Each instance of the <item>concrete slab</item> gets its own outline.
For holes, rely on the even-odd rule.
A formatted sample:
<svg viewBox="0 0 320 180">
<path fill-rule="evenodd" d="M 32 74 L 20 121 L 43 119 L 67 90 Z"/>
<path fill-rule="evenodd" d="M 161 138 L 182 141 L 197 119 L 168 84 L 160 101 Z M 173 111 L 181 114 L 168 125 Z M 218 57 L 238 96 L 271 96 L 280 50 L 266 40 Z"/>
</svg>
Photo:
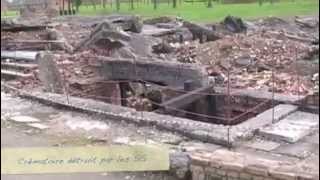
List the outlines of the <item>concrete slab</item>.
<svg viewBox="0 0 320 180">
<path fill-rule="evenodd" d="M 280 146 L 280 147 L 273 151 L 273 152 L 285 155 L 296 157 L 304 159 L 308 157 L 313 154 L 317 154 L 315 153 L 319 151 L 319 145 L 306 142 L 300 142 L 302 143 L 290 144 L 285 144 Z"/>
<path fill-rule="evenodd" d="M 39 52 L 33 51 L 9 51 L 1 50 L 1 61 L 5 59 L 5 58 L 22 60 L 35 61 L 36 57 L 38 53 Z"/>
<path fill-rule="evenodd" d="M 234 95 L 243 96 L 247 96 L 260 99 L 267 99 L 271 100 L 273 96 L 272 93 L 264 90 L 260 90 L 242 89 L 231 89 L 232 94 Z M 305 97 L 303 96 L 293 95 L 289 95 L 281 93 L 275 93 L 274 96 L 275 101 L 286 103 L 293 103 L 301 100 Z M 215 87 L 216 92 L 221 93 L 223 93 L 227 91 L 227 88 Z"/>
<path fill-rule="evenodd" d="M 5 70 L 1 69 L 1 75 L 4 77 L 10 77 L 25 78 L 30 78 L 34 76 L 31 74 L 25 74 L 17 71 L 9 70 Z"/>
<path fill-rule="evenodd" d="M 190 141 L 192 142 L 184 142 L 179 145 L 183 151 L 188 152 L 194 152 L 198 151 L 201 152 L 205 151 L 210 152 L 214 152 L 214 151 L 219 149 L 223 147 L 218 145 L 205 143 L 198 142 L 194 142 Z"/>
<path fill-rule="evenodd" d="M 70 119 L 65 122 L 65 125 L 71 129 L 72 130 L 82 129 L 86 131 L 97 130 L 106 130 L 110 128 L 106 123 L 98 121 L 82 120 L 76 120 Z"/>
<path fill-rule="evenodd" d="M 43 124 L 37 123 L 29 123 L 28 126 L 30 126 L 30 127 L 42 130 L 48 129 L 50 127 L 48 126 Z"/>
<path fill-rule="evenodd" d="M 27 123 L 40 122 L 40 120 L 33 117 L 27 116 L 12 116 L 14 117 L 10 117 L 8 120 L 21 123 Z"/>
<path fill-rule="evenodd" d="M 271 151 L 279 147 L 280 145 L 280 143 L 258 139 L 254 139 L 254 140 L 244 143 L 243 145 L 247 147 L 259 150 L 267 151 Z"/>
<path fill-rule="evenodd" d="M 307 136 L 304 138 L 306 142 L 315 143 L 313 144 L 318 144 L 319 146 L 319 129 L 317 129 L 318 132 L 309 136 Z"/>
<path fill-rule="evenodd" d="M 261 129 L 259 131 L 259 135 L 276 140 L 281 141 L 285 141 L 289 143 L 294 143 L 311 133 L 312 133 L 319 124 L 319 118 L 317 114 L 314 114 L 298 111 L 286 117 L 279 122 Z"/>
<path fill-rule="evenodd" d="M 319 155 L 311 155 L 311 156 L 307 158 L 298 164 L 300 164 L 300 166 L 307 166 L 310 168 L 306 169 L 307 172 L 305 173 L 310 172 L 319 172 Z"/>
<path fill-rule="evenodd" d="M 157 35 L 167 33 L 171 33 L 169 32 L 175 31 L 175 29 L 171 29 L 159 28 L 155 26 L 151 25 L 144 25 L 141 33 L 144 35 L 149 35 L 149 36 L 153 35 Z"/>
<path fill-rule="evenodd" d="M 232 127 L 233 130 L 231 131 L 235 138 L 245 138 L 252 137 L 254 131 L 258 130 L 271 124 L 273 120 L 272 116 L 273 114 L 273 110 L 272 108 L 242 123 Z M 274 121 L 277 122 L 290 114 L 297 111 L 298 107 L 293 105 L 287 104 L 281 104 L 274 107 Z"/>
<path fill-rule="evenodd" d="M 292 156 L 288 156 L 276 153 L 269 152 L 263 151 L 258 151 L 255 149 L 249 148 L 242 146 L 235 148 L 234 151 L 237 152 L 244 154 L 247 154 L 264 159 L 272 160 L 277 161 L 297 162 L 300 161 L 299 158 Z"/>
</svg>

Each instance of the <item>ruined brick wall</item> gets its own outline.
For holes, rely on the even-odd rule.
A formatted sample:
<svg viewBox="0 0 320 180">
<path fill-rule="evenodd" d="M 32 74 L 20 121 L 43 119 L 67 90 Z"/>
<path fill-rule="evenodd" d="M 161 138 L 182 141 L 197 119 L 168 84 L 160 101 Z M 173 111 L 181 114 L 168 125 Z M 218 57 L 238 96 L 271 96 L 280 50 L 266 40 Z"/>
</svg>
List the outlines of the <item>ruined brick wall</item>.
<svg viewBox="0 0 320 180">
<path fill-rule="evenodd" d="M 111 83 L 97 82 L 93 82 L 87 81 L 87 83 L 83 84 L 70 84 L 70 88 L 69 90 L 71 93 L 71 95 L 87 98 L 94 99 L 108 103 L 116 105 L 121 105 L 121 99 L 120 88 L 118 83 Z"/>
<path fill-rule="evenodd" d="M 25 0 L 22 5 L 21 3 L 20 13 L 21 17 L 27 18 L 45 16 L 52 17 L 60 15 L 59 14 L 60 4 L 60 0 Z"/>
<path fill-rule="evenodd" d="M 319 175 L 315 174 L 310 174 L 306 173 L 304 169 L 299 166 L 299 164 L 280 161 L 263 159 L 260 157 L 256 157 L 221 149 L 214 152 L 206 153 L 197 153 L 191 156 L 192 162 L 191 166 L 192 176 L 192 180 L 296 180 L 300 179 L 307 180 L 314 180 L 319 179 Z"/>
</svg>

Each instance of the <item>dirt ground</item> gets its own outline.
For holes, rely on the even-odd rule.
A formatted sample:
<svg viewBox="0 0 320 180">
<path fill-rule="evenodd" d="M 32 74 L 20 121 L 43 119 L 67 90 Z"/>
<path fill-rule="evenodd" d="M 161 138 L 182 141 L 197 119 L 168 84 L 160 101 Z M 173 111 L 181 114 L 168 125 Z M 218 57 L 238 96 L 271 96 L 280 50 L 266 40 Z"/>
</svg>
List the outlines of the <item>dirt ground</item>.
<svg viewBox="0 0 320 180">
<path fill-rule="evenodd" d="M 69 124 L 64 121 L 63 117 L 72 121 L 75 119 L 82 121 L 88 120 L 89 121 L 103 124 L 103 122 L 96 119 L 96 118 L 77 113 L 60 112 L 60 116 L 57 116 L 58 110 L 50 107 L 43 106 L 34 102 L 27 101 L 7 94 L 1 93 L 1 148 L 10 147 L 45 147 L 68 146 L 97 145 L 120 144 L 137 141 L 144 142 L 144 141 L 153 142 L 158 141 L 161 139 L 170 139 L 165 136 L 175 136 L 164 133 L 160 133 L 155 130 L 141 128 L 141 132 L 136 132 L 137 128 L 130 125 L 120 124 L 116 129 L 113 123 L 108 123 L 108 127 L 113 127 L 106 131 L 111 133 L 107 136 L 104 136 L 105 133 L 101 133 L 101 130 L 95 129 L 88 131 L 80 127 L 76 127 Z M 103 172 L 99 173 L 95 173 L 85 174 L 87 173 L 71 174 L 31 175 L 1 175 L 1 179 L 6 180 L 52 180 L 56 179 L 79 180 L 100 180 L 104 179 L 117 180 L 174 180 L 174 178 L 166 174 L 162 173 L 110 173 Z M 19 115 L 28 115 L 33 114 L 33 117 L 41 118 L 41 123 L 51 126 L 48 130 L 41 130 L 29 127 L 26 124 L 13 122 L 6 120 L 6 116 Z M 147 139 L 143 139 L 143 136 L 150 137 Z M 147 131 L 149 136 L 146 135 Z"/>
</svg>

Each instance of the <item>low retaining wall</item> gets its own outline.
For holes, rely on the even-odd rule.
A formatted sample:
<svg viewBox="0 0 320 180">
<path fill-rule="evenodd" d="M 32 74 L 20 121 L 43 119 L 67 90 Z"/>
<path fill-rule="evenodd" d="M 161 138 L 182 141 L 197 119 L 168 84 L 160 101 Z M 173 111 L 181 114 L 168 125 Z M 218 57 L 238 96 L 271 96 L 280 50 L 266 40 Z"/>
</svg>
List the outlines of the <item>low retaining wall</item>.
<svg viewBox="0 0 320 180">
<path fill-rule="evenodd" d="M 89 99 L 75 97 L 59 94 L 40 92 L 28 92 L 20 90 L 4 84 L 2 84 L 2 87 L 8 90 L 15 91 L 21 97 L 39 101 L 40 103 L 47 104 L 61 108 L 64 108 L 83 112 L 87 113 L 91 113 L 98 114 L 104 116 L 109 120 L 122 121 L 126 121 L 130 123 L 134 123 L 140 126 L 154 126 L 160 129 L 169 131 L 179 133 L 189 138 L 206 142 L 214 143 L 226 146 L 230 146 L 234 140 L 228 138 L 228 126 L 204 123 L 182 118 L 175 117 L 167 115 L 163 115 L 151 112 L 139 112 L 134 109 L 105 103 Z"/>
<path fill-rule="evenodd" d="M 268 110 L 260 114 L 256 117 L 252 118 L 241 124 L 233 126 L 227 126 L 196 121 L 184 118 L 181 118 L 168 115 L 163 115 L 152 112 L 139 112 L 134 109 L 110 104 L 89 99 L 74 97 L 60 94 L 48 93 L 38 91 L 28 92 L 11 87 L 2 83 L 2 87 L 7 89 L 16 91 L 21 97 L 27 98 L 39 101 L 39 102 L 69 109 L 80 111 L 87 113 L 93 113 L 102 115 L 106 117 L 106 119 L 120 121 L 125 121 L 143 126 L 154 126 L 160 129 L 178 133 L 195 140 L 222 145 L 228 147 L 233 146 L 234 143 L 240 139 L 245 138 L 252 137 L 254 131 L 272 122 L 272 110 Z M 287 105 L 279 105 L 274 108 L 276 113 L 275 120 L 277 121 L 283 117 L 297 110 L 297 106 Z"/>
<path fill-rule="evenodd" d="M 180 179 L 193 180 L 269 180 L 318 180 L 320 175 L 311 169 L 315 169 L 301 162 L 289 162 L 270 160 L 255 156 L 231 151 L 224 149 L 219 149 L 213 152 L 199 152 L 188 154 L 171 155 L 171 167 L 173 171 Z M 226 145 L 227 141 L 227 132 L 228 126 L 224 126 L 193 121 L 188 119 L 178 118 L 170 116 L 147 112 L 138 112 L 133 109 L 108 104 L 88 99 L 73 97 L 66 98 L 64 95 L 50 93 L 36 92 L 31 93 L 19 90 L 2 83 L 2 88 L 15 91 L 22 97 L 36 100 L 42 103 L 89 113 L 96 113 L 102 115 L 111 120 L 124 121 L 141 125 L 149 125 L 168 130 L 181 133 L 189 137 L 197 140 Z M 230 141 L 231 143 L 237 140 L 237 135 L 246 134 L 244 133 L 257 127 L 249 127 L 233 126 Z M 287 109 L 281 114 L 289 113 L 296 110 L 297 107 L 289 105 L 283 105 L 277 108 L 280 110 Z M 193 177 L 187 178 L 183 178 L 187 176 L 189 171 Z M 269 110 L 264 114 L 270 114 Z M 283 115 L 277 115 L 278 119 Z"/>
</svg>

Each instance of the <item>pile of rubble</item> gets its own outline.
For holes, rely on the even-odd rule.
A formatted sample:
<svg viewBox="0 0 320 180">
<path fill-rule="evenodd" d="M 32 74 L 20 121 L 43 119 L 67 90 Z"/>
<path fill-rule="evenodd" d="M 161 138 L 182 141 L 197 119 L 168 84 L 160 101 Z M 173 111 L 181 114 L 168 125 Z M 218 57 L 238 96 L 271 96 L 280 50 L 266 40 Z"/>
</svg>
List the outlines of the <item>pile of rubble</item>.
<svg viewBox="0 0 320 180">
<path fill-rule="evenodd" d="M 92 68 L 96 65 L 94 61 L 95 57 L 102 56 L 117 59 L 121 58 L 132 59 L 142 58 L 150 60 L 154 59 L 187 63 L 195 63 L 207 66 L 208 74 L 215 77 L 215 82 L 225 87 L 228 81 L 233 88 L 273 90 L 277 92 L 289 94 L 312 94 L 316 88 L 316 81 L 311 78 L 319 71 L 317 66 L 319 55 L 317 27 L 318 21 L 313 19 L 295 19 L 295 23 L 276 18 L 269 18 L 255 22 L 246 22 L 237 17 L 228 16 L 222 22 L 211 25 L 201 25 L 182 20 L 169 18 L 160 18 L 152 20 L 146 20 L 143 25 L 138 17 L 132 16 L 109 16 L 102 18 L 77 18 L 62 20 L 56 22 L 46 23 L 30 26 L 6 23 L 7 30 L 1 32 L 1 40 L 14 41 L 21 40 L 27 42 L 22 48 L 37 48 L 34 50 L 46 50 L 47 47 L 59 55 L 56 61 L 63 78 L 68 80 L 71 85 L 81 79 L 92 79 L 98 76 Z M 38 30 L 14 32 L 18 28 L 38 28 Z M 9 43 L 2 45 L 2 49 L 11 48 Z M 29 40 L 37 41 L 31 45 Z M 15 43 L 13 49 L 20 45 Z M 171 37 L 176 40 L 167 40 Z M 62 49 L 66 53 L 61 53 Z"/>
<path fill-rule="evenodd" d="M 129 107 L 133 108 L 139 111 L 150 111 L 154 110 L 152 108 L 153 106 L 151 101 L 147 98 L 137 96 L 129 95 L 128 99 L 127 97 L 128 107 Z"/>
<path fill-rule="evenodd" d="M 310 42 L 300 41 L 287 36 L 285 32 L 281 32 L 276 33 L 262 29 L 247 33 L 229 35 L 225 36 L 218 40 L 202 44 L 195 41 L 184 45 L 176 49 L 175 53 L 179 62 L 190 63 L 198 63 L 209 66 L 209 73 L 219 79 L 225 79 L 221 82 L 227 83 L 228 71 L 230 74 L 230 83 L 233 88 L 265 89 L 271 91 L 274 84 L 274 91 L 289 94 L 306 94 L 313 93 L 313 88 L 312 75 L 318 72 L 318 68 L 315 64 L 319 53 L 319 47 Z M 301 68 L 304 64 L 308 69 Z M 272 77 L 272 71 L 274 71 L 274 77 Z"/>
<path fill-rule="evenodd" d="M 187 42 L 182 45 L 182 46 L 180 45 L 176 47 L 176 53 L 177 59 L 179 62 L 186 63 L 197 63 L 196 59 L 197 53 L 196 54 L 197 47 L 190 44 L 190 43 Z"/>
</svg>

